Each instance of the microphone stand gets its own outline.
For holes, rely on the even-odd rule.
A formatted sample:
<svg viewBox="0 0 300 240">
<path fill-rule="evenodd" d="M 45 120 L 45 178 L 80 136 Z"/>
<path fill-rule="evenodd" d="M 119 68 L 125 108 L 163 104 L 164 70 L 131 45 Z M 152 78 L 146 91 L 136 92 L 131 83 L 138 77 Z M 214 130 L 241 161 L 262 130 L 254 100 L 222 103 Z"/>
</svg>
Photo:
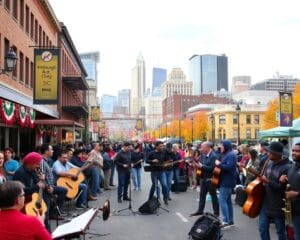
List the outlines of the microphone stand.
<svg viewBox="0 0 300 240">
<path fill-rule="evenodd" d="M 130 210 L 133 215 L 135 216 L 136 213 L 137 212 L 132 209 L 132 201 L 131 186 L 131 167 L 129 167 L 129 184 L 128 186 L 129 190 L 128 188 L 129 194 L 129 203 L 128 207 L 127 207 L 123 209 L 117 210 L 118 214 L 119 213 L 126 210 Z"/>
</svg>

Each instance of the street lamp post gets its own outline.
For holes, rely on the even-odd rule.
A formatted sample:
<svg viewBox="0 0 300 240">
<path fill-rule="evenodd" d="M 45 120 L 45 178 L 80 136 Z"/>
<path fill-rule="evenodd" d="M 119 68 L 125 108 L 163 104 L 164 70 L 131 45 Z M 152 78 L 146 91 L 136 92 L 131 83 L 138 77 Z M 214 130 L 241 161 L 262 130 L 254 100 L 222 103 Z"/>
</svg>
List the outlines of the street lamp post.
<svg viewBox="0 0 300 240">
<path fill-rule="evenodd" d="M 193 129 L 193 121 L 194 121 L 193 117 L 191 117 L 192 129 L 191 133 L 192 137 L 192 143 L 193 145 L 194 137 L 193 134 L 194 136 Z"/>
<path fill-rule="evenodd" d="M 4 69 L 0 69 L 0 74 L 3 74 L 7 72 L 12 72 L 14 69 L 16 65 L 17 61 L 18 58 L 17 58 L 16 54 L 13 49 L 14 48 L 10 48 L 9 52 L 5 55 L 5 63 L 6 65 Z"/>
<path fill-rule="evenodd" d="M 212 134 L 212 140 L 211 138 L 213 145 L 215 140 L 214 137 L 215 137 L 214 134 L 214 115 L 215 114 L 211 113 L 210 117 L 212 129 L 211 136 Z"/>
<path fill-rule="evenodd" d="M 238 102 L 236 107 L 237 117 L 237 124 L 238 128 L 237 137 L 237 144 L 239 147 L 240 143 L 240 115 L 241 109 L 239 104 Z"/>
</svg>

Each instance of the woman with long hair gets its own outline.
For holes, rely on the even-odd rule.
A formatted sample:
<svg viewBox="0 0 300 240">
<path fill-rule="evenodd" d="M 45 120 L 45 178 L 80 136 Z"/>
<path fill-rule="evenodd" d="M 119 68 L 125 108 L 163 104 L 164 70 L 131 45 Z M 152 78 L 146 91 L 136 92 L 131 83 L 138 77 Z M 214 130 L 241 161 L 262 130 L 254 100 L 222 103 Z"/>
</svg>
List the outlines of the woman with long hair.
<svg viewBox="0 0 300 240">
<path fill-rule="evenodd" d="M 0 184 L 1 184 L 7 180 L 6 176 L 6 172 L 4 166 L 4 152 L 2 151 L 0 151 Z"/>
</svg>

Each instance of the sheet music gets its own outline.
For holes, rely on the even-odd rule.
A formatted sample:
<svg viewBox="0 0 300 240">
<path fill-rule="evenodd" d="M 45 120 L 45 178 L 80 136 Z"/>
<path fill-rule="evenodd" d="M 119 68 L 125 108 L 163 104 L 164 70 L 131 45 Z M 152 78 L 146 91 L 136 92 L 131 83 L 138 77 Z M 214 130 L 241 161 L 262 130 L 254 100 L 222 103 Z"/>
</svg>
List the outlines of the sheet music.
<svg viewBox="0 0 300 240">
<path fill-rule="evenodd" d="M 96 209 L 90 209 L 90 210 L 71 220 L 71 222 L 66 223 L 57 227 L 52 234 L 52 237 L 53 239 L 65 236 L 70 234 L 77 233 L 84 231 L 87 227 L 89 223 L 95 215 L 98 210 Z"/>
</svg>

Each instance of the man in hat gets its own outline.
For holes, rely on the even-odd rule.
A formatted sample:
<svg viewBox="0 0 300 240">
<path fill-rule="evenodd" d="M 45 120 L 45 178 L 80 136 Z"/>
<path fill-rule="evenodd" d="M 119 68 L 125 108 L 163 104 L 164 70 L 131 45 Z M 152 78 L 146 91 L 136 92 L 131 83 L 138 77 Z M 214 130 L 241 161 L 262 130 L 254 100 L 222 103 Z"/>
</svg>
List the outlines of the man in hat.
<svg viewBox="0 0 300 240">
<path fill-rule="evenodd" d="M 287 175 L 288 170 L 291 165 L 288 159 L 283 158 L 283 147 L 282 143 L 273 141 L 266 149 L 268 153 L 268 162 L 262 177 L 261 178 L 265 186 L 265 192 L 262 207 L 260 211 L 259 218 L 259 230 L 260 236 L 262 240 L 269 240 L 270 238 L 269 227 L 271 218 L 274 221 L 278 238 L 280 240 L 286 240 L 285 221 L 284 213 L 281 209 L 284 207 L 285 187 L 279 180 L 282 175 Z"/>
<path fill-rule="evenodd" d="M 38 175 L 37 171 L 38 171 L 43 156 L 36 152 L 30 152 L 24 157 L 23 162 L 23 163 L 18 169 L 15 173 L 13 179 L 19 181 L 23 183 L 25 187 L 24 190 L 25 197 L 31 196 L 33 193 L 38 192 L 40 188 L 44 190 L 46 190 L 45 178 L 46 177 L 42 175 Z M 51 232 L 51 230 L 49 222 L 49 215 L 50 197 L 48 191 L 43 191 L 43 199 L 48 207 L 47 211 L 45 215 L 45 225 L 48 231 Z"/>
</svg>

